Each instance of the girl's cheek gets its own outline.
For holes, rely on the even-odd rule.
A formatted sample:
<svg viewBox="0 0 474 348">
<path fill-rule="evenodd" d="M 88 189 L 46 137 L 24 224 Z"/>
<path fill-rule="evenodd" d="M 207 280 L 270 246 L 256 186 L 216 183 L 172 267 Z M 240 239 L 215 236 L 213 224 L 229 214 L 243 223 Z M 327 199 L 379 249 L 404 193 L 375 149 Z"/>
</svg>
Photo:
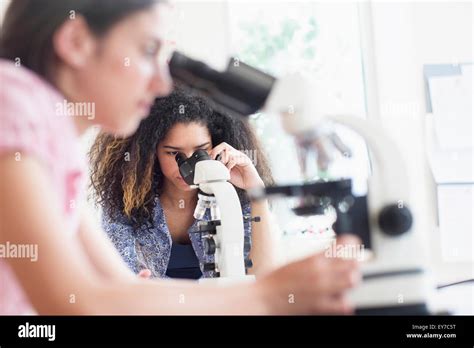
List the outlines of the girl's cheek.
<svg viewBox="0 0 474 348">
<path fill-rule="evenodd" d="M 172 156 L 169 156 L 169 158 L 167 158 L 163 161 L 162 170 L 164 174 L 168 176 L 173 174 L 174 172 L 178 170 L 176 162 Z"/>
</svg>

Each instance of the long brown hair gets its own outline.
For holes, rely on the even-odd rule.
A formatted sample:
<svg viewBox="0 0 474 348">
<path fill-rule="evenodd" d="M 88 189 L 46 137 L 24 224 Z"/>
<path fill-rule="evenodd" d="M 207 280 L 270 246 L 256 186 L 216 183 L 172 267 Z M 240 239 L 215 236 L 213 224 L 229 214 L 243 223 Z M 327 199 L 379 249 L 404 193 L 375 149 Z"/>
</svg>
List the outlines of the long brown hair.
<svg viewBox="0 0 474 348">
<path fill-rule="evenodd" d="M 27 0 L 12 0 L 5 14 L 0 36 L 0 57 L 18 62 L 51 82 L 51 68 L 57 58 L 53 48 L 53 35 L 66 20 L 81 16 L 86 20 L 91 32 L 98 36 L 105 34 L 111 27 L 122 19 L 138 11 L 147 9 L 160 1 L 153 0 Z"/>
</svg>

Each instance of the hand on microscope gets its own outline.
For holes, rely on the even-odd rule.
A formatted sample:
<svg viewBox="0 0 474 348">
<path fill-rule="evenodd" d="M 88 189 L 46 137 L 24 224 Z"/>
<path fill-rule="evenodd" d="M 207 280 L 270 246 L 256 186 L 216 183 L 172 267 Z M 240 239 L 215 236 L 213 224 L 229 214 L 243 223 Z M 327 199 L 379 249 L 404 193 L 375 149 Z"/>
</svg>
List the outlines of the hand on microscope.
<svg viewBox="0 0 474 348">
<path fill-rule="evenodd" d="M 245 190 L 257 187 L 263 187 L 264 183 L 251 160 L 246 154 L 234 148 L 230 145 L 224 142 L 222 142 L 211 150 L 210 157 L 214 159 L 219 160 L 229 169 L 231 178 L 230 179 L 230 183 L 239 188 Z"/>
<path fill-rule="evenodd" d="M 329 257 L 323 252 L 316 254 L 286 265 L 260 279 L 259 285 L 268 294 L 268 298 L 272 298 L 271 305 L 273 310 L 278 313 L 334 314 L 353 314 L 354 310 L 353 306 L 348 299 L 348 291 L 359 283 L 361 278 L 358 264 L 355 259 L 347 259 L 339 257 Z M 360 244 L 359 238 L 352 235 L 344 235 L 337 239 L 338 244 Z M 274 296 L 276 292 L 280 293 L 278 297 Z"/>
<path fill-rule="evenodd" d="M 250 258 L 254 266 L 248 269 L 248 274 L 259 277 L 277 268 L 280 262 L 277 252 L 277 239 L 278 231 L 266 200 L 262 200 L 258 202 L 250 202 L 251 217 L 259 217 L 258 221 L 251 220 L 252 242 L 252 246 L 250 250 Z M 273 181 L 268 177 L 261 177 L 256 167 L 248 156 L 243 152 L 237 150 L 229 144 L 224 142 L 219 144 L 211 150 L 210 155 L 211 158 L 221 161 L 230 171 L 230 183 L 236 187 L 246 191 L 255 188 L 265 188 L 265 183 Z M 264 175 L 266 171 L 261 171 Z"/>
<path fill-rule="evenodd" d="M 259 287 L 267 298 L 271 300 L 272 311 L 277 313 L 338 314 L 353 314 L 353 308 L 347 297 L 347 292 L 361 280 L 357 261 L 334 257 L 328 257 L 321 253 L 316 254 L 299 261 L 293 262 L 282 267 L 276 252 L 274 224 L 267 223 L 272 219 L 265 199 L 264 203 L 252 203 L 252 215 L 262 216 L 262 222 L 253 225 L 251 258 L 255 262 L 249 273 L 257 276 Z M 235 149 L 227 143 L 221 143 L 211 150 L 210 157 L 221 161 L 230 171 L 231 178 L 230 182 L 235 186 L 245 190 L 265 186 L 250 158 L 244 153 Z M 361 244 L 357 236 L 345 235 L 337 239 L 338 244 Z"/>
</svg>

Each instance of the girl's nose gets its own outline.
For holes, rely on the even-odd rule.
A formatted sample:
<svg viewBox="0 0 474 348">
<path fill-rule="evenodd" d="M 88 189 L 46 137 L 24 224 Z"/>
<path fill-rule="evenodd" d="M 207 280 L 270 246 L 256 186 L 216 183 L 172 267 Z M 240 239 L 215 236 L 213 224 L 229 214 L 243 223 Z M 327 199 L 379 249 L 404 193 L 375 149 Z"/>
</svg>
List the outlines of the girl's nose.
<svg viewBox="0 0 474 348">
<path fill-rule="evenodd" d="M 150 88 L 155 96 L 161 97 L 170 94 L 172 90 L 172 79 L 170 75 L 168 64 L 160 63 L 155 74 L 154 75 L 151 81 Z"/>
</svg>

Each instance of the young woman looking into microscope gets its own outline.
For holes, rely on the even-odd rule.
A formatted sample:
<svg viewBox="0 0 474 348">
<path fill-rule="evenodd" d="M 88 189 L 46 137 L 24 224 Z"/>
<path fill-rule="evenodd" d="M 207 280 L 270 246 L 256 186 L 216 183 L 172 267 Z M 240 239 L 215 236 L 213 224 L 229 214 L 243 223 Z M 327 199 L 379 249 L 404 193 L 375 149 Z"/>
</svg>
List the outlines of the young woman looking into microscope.
<svg viewBox="0 0 474 348">
<path fill-rule="evenodd" d="M 193 216 L 198 200 L 198 191 L 190 187 L 182 178 L 175 157 L 180 153 L 189 158 L 197 150 L 205 150 L 214 160 L 217 156 L 230 172 L 230 181 L 237 189 L 244 217 L 259 216 L 261 221 L 255 222 L 247 218 L 244 227 L 245 235 L 251 243 L 250 253 L 245 249 L 242 259 L 250 259 L 254 265 L 247 270 L 249 274 L 261 275 L 275 268 L 277 264 L 276 227 L 273 223 L 267 202 L 250 202 L 245 191 L 268 184 L 273 182 L 267 161 L 249 124 L 245 121 L 214 111 L 206 99 L 190 95 L 176 88 L 169 96 L 156 99 L 149 116 L 141 122 L 136 133 L 126 138 L 119 138 L 106 134 L 99 135 L 91 150 L 92 162 L 92 182 L 99 202 L 103 209 L 103 227 L 132 271 L 138 274 L 149 274 L 153 277 L 163 277 L 195 279 L 212 276 L 213 272 L 204 270 L 202 265 L 214 262 L 214 256 L 206 253 L 203 239 L 197 231 L 198 220 Z M 209 208 L 203 220 L 210 220 Z M 253 162 L 244 152 L 252 154 Z"/>
</svg>

